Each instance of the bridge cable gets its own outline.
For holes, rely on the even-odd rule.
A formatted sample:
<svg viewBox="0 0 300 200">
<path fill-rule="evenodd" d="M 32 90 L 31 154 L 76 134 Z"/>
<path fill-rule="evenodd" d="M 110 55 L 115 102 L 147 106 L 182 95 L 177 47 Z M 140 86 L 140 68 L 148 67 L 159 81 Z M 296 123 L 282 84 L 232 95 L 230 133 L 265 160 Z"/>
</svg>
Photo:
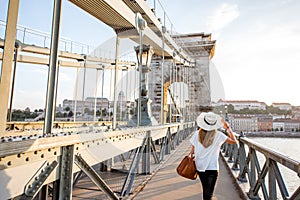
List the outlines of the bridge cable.
<svg viewBox="0 0 300 200">
<path fill-rule="evenodd" d="M 74 120 L 72 121 L 76 122 L 77 110 L 77 106 L 78 92 L 78 83 L 79 79 L 78 81 L 79 73 L 79 68 L 76 68 L 76 76 L 75 91 L 75 95 L 74 110 Z"/>
<path fill-rule="evenodd" d="M 101 108 L 105 106 L 103 106 L 104 98 L 104 85 L 105 81 L 104 83 L 105 75 L 104 77 L 105 69 L 103 65 L 102 68 L 102 81 L 101 88 L 102 86 L 101 91 L 101 100 L 100 113 L 100 117 L 102 121 L 104 121 L 103 114 L 103 108 Z M 109 105 L 109 101 L 108 99 L 108 103 Z"/>
</svg>

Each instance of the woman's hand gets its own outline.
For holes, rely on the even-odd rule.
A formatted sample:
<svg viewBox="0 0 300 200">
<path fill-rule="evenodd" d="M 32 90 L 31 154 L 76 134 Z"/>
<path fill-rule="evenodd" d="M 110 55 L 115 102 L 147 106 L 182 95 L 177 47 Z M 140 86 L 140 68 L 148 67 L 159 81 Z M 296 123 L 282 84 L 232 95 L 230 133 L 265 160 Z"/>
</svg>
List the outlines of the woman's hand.
<svg viewBox="0 0 300 200">
<path fill-rule="evenodd" d="M 190 152 L 190 155 L 193 155 L 194 153 L 194 147 L 193 144 Z"/>
</svg>

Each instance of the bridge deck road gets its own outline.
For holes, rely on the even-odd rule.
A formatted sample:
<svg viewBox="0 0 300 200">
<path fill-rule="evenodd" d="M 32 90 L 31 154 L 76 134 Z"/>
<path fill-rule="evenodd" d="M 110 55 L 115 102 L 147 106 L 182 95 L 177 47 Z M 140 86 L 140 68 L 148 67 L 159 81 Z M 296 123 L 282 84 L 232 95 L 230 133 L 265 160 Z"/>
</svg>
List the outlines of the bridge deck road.
<svg viewBox="0 0 300 200">
<path fill-rule="evenodd" d="M 186 179 L 178 175 L 176 171 L 177 166 L 183 157 L 189 153 L 191 145 L 188 138 L 181 143 L 176 149 L 169 158 L 145 185 L 145 187 L 131 197 L 131 199 L 138 200 L 197 200 L 202 199 L 202 189 L 199 178 L 192 180 Z M 221 158 L 219 159 L 220 167 L 219 175 L 217 183 L 214 194 L 214 200 L 237 200 L 242 199 L 239 194 L 238 190 L 237 190 L 232 177 L 230 176 L 225 164 Z"/>
</svg>

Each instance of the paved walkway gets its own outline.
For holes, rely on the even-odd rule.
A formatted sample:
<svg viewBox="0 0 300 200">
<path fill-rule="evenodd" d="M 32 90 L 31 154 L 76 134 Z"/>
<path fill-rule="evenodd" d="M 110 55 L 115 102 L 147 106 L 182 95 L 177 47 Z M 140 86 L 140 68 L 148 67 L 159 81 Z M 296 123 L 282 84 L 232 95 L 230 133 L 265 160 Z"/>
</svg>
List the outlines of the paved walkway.
<svg viewBox="0 0 300 200">
<path fill-rule="evenodd" d="M 202 189 L 199 178 L 192 180 L 186 179 L 178 175 L 176 171 L 176 167 L 183 157 L 188 154 L 190 150 L 190 146 L 189 139 L 187 139 L 180 144 L 165 163 L 161 167 L 152 177 L 141 191 L 133 195 L 130 199 L 139 200 L 195 200 L 202 199 Z M 221 159 L 219 161 L 220 165 L 220 169 L 219 176 L 216 188 L 214 194 L 214 199 L 219 200 L 237 200 L 241 199 L 241 198 L 233 183 L 233 179 L 231 178 L 225 165 Z"/>
</svg>

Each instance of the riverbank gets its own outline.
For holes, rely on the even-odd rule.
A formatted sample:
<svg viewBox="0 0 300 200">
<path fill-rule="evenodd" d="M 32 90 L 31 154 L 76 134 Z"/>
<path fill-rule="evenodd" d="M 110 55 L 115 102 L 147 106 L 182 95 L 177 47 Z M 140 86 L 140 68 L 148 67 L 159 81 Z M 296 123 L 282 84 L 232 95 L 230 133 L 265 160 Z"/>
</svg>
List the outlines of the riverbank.
<svg viewBox="0 0 300 200">
<path fill-rule="evenodd" d="M 268 137 L 285 138 L 300 138 L 300 132 L 253 132 L 249 133 L 244 133 L 244 136 L 249 137 Z"/>
</svg>

